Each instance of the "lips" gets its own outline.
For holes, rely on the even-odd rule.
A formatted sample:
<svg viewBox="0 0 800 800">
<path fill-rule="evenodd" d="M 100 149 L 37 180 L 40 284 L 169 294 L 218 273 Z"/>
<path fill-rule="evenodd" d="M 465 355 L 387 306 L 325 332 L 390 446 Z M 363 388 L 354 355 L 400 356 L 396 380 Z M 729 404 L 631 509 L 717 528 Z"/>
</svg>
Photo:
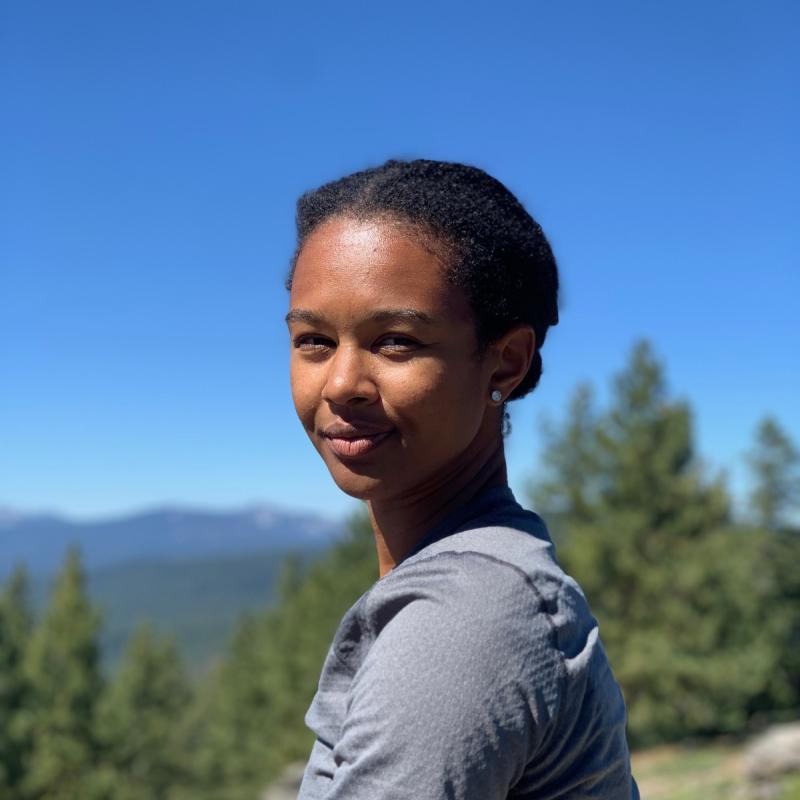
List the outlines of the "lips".
<svg viewBox="0 0 800 800">
<path fill-rule="evenodd" d="M 342 458 L 355 458 L 369 454 L 389 437 L 393 433 L 393 429 L 379 429 L 372 426 L 358 425 L 334 424 L 322 430 L 322 436 L 329 448 L 338 456 Z"/>
</svg>

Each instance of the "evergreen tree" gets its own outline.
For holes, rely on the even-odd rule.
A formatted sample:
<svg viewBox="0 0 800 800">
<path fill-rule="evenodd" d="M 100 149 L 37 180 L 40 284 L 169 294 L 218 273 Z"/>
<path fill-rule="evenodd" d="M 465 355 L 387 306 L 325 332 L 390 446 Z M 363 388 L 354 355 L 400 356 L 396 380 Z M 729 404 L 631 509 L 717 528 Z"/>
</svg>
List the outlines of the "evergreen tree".
<svg viewBox="0 0 800 800">
<path fill-rule="evenodd" d="M 259 791 L 275 773 L 278 764 L 267 743 L 274 734 L 272 708 L 274 699 L 267 689 L 265 678 L 266 664 L 262 643 L 268 618 L 246 615 L 239 622 L 224 662 L 217 668 L 198 700 L 187 727 L 186 750 L 192 752 L 190 789 L 178 797 L 208 800 L 246 800 L 258 796 Z"/>
<path fill-rule="evenodd" d="M 316 689 L 322 663 L 340 619 L 353 602 L 377 579 L 377 562 L 370 524 L 365 514 L 353 518 L 350 535 L 334 546 L 324 557 L 303 572 L 296 561 L 288 562 L 282 576 L 279 604 L 259 617 L 246 617 L 239 626 L 226 659 L 213 678 L 208 696 L 198 708 L 190 740 L 195 751 L 193 789 L 185 798 L 209 800 L 250 800 L 277 776 L 287 762 L 307 759 L 314 738 L 304 726 L 304 716 Z"/>
<path fill-rule="evenodd" d="M 24 722 L 22 718 L 27 702 L 27 687 L 23 673 L 23 660 L 32 624 L 28 603 L 27 574 L 21 566 L 12 575 L 0 594 L 0 798 L 7 800 L 23 800 L 21 784 L 31 743 L 24 734 Z"/>
<path fill-rule="evenodd" d="M 277 701 L 272 708 L 279 734 L 272 737 L 271 746 L 281 764 L 307 759 L 313 739 L 302 720 L 316 690 L 323 662 L 341 618 L 357 599 L 376 581 L 378 576 L 374 537 L 368 516 L 364 513 L 351 517 L 349 535 L 329 551 L 325 559 L 314 565 L 299 583 L 284 596 L 284 601 L 273 613 L 271 635 L 263 643 L 268 654 L 268 669 L 265 676 Z"/>
<path fill-rule="evenodd" d="M 99 707 L 97 731 L 103 750 L 103 769 L 96 783 L 104 786 L 113 800 L 166 800 L 172 788 L 186 780 L 179 739 L 182 719 L 190 699 L 190 689 L 174 642 L 168 638 L 161 639 L 149 625 L 143 624 L 133 635 L 111 683 L 107 688 Z"/>
<path fill-rule="evenodd" d="M 596 463 L 597 455 L 596 441 L 597 419 L 594 407 L 592 387 L 587 384 L 580 384 L 576 389 L 571 400 L 563 428 L 549 420 L 544 423 L 542 432 L 545 444 L 543 452 L 543 478 L 530 484 L 531 501 L 535 507 L 547 510 L 549 528 L 557 539 L 560 535 L 561 522 L 591 519 L 600 486 L 596 485 L 596 480 L 601 474 Z"/>
<path fill-rule="evenodd" d="M 561 430 L 551 431 L 546 447 L 543 474 L 532 496 L 547 520 L 551 509 L 559 516 L 558 554 L 563 565 L 584 587 L 600 624 L 601 635 L 626 697 L 632 738 L 639 742 L 676 738 L 686 734 L 739 729 L 746 717 L 749 700 L 765 690 L 779 655 L 761 621 L 768 590 L 758 572 L 764 542 L 730 526 L 728 497 L 720 480 L 706 480 L 693 447 L 690 407 L 669 398 L 662 368 L 646 341 L 636 344 L 627 368 L 615 379 L 611 407 L 600 416 L 588 413 L 586 389 L 581 389 Z"/>
<path fill-rule="evenodd" d="M 25 675 L 30 687 L 25 729 L 33 742 L 25 778 L 26 796 L 33 800 L 91 800 L 98 795 L 92 786 L 97 755 L 95 731 L 95 707 L 102 688 L 97 641 L 99 619 L 88 598 L 79 553 L 73 548 L 68 554 L 43 617 L 33 632 L 25 661 Z"/>
<path fill-rule="evenodd" d="M 751 505 L 759 524 L 769 530 L 775 530 L 787 523 L 788 514 L 800 504 L 800 452 L 785 432 L 774 418 L 768 417 L 761 421 L 757 429 L 755 446 L 749 455 L 749 462 L 753 475 L 755 487 L 751 495 Z"/>
<path fill-rule="evenodd" d="M 785 709 L 797 709 L 800 705 L 800 566 L 800 527 L 791 525 L 793 511 L 797 510 L 800 498 L 800 454 L 796 446 L 774 417 L 766 417 L 757 428 L 754 446 L 748 455 L 754 486 L 751 496 L 751 506 L 758 524 L 770 532 L 766 547 L 766 561 L 770 568 L 768 572 L 773 592 L 770 604 L 770 612 L 765 623 L 775 630 L 785 656 L 776 669 L 768 691 L 757 706 L 758 710 Z"/>
</svg>

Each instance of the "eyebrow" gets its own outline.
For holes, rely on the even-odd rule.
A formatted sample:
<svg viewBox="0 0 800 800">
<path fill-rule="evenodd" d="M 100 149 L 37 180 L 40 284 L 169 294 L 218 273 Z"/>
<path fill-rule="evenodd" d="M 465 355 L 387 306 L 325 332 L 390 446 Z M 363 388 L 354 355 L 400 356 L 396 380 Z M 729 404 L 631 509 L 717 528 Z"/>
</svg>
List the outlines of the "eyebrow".
<svg viewBox="0 0 800 800">
<path fill-rule="evenodd" d="M 395 309 L 377 309 L 366 316 L 365 320 L 375 322 L 405 321 L 418 322 L 429 325 L 434 324 L 434 319 L 425 313 L 411 308 L 399 308 Z M 325 321 L 323 316 L 313 311 L 302 309 L 293 309 L 288 312 L 286 316 L 287 325 L 296 322 L 304 322 L 308 324 L 319 324 Z"/>
</svg>

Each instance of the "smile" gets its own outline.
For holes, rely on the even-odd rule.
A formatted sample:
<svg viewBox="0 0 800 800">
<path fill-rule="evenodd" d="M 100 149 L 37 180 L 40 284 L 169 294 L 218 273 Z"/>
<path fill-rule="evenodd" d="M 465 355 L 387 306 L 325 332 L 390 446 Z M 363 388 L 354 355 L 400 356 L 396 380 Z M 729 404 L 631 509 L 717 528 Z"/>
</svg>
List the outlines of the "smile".
<svg viewBox="0 0 800 800">
<path fill-rule="evenodd" d="M 324 439 L 332 451 L 341 458 L 351 459 L 363 456 L 372 452 L 391 436 L 392 431 L 348 437 L 325 435 Z"/>
</svg>

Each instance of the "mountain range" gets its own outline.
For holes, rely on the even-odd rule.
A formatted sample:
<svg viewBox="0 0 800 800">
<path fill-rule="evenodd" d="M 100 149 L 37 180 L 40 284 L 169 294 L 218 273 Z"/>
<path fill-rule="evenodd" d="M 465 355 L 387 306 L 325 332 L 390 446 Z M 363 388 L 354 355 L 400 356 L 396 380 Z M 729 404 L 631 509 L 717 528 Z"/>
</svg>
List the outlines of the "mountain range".
<svg viewBox="0 0 800 800">
<path fill-rule="evenodd" d="M 343 529 L 343 522 L 300 512 L 286 511 L 267 506 L 255 506 L 241 510 L 223 511 L 168 507 L 86 521 L 80 521 L 53 514 L 31 514 L 0 507 L 0 578 L 5 577 L 17 563 L 24 563 L 31 573 L 51 573 L 58 569 L 70 544 L 79 546 L 86 569 L 92 570 L 133 560 L 160 561 L 202 559 L 268 551 L 316 550 L 327 546 Z"/>
</svg>

